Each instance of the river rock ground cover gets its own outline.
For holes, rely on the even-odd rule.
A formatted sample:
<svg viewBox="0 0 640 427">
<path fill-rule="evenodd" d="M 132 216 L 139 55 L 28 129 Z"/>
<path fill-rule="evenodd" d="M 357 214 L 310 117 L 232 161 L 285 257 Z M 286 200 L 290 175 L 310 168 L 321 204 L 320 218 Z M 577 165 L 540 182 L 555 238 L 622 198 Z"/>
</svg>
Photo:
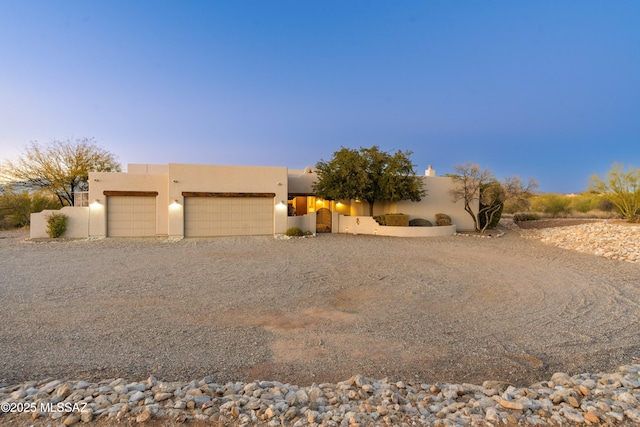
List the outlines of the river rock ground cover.
<svg viewBox="0 0 640 427">
<path fill-rule="evenodd" d="M 216 383 L 261 380 L 293 384 L 336 383 L 358 373 L 367 378 L 382 378 L 414 384 L 506 382 L 516 387 L 550 379 L 554 373 L 611 372 L 640 355 L 638 265 L 564 249 L 520 237 L 517 231 L 508 231 L 501 239 L 471 239 L 457 236 L 425 239 L 398 239 L 375 236 L 322 235 L 307 239 L 277 240 L 270 237 L 195 239 L 171 242 L 161 239 L 120 239 L 32 242 L 11 233 L 0 238 L 0 288 L 2 295 L 0 338 L 0 381 L 6 385 L 55 379 L 97 382 L 111 377 L 140 382 L 151 376 L 162 381 L 188 381 L 207 377 Z"/>
</svg>

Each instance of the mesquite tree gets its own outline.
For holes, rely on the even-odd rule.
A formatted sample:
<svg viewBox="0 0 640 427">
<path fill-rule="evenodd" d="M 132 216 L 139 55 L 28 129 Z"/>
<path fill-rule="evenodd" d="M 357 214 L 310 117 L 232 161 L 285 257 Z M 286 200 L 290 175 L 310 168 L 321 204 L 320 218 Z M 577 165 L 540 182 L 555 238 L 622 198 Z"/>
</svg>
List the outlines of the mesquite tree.
<svg viewBox="0 0 640 427">
<path fill-rule="evenodd" d="M 318 179 L 313 185 L 315 195 L 328 200 L 363 200 L 369 202 L 369 215 L 373 217 L 373 209 L 375 201 L 387 201 L 391 202 L 405 200 L 419 201 L 426 194 L 421 177 L 417 176 L 414 170 L 414 166 L 410 159 L 412 152 L 399 150 L 393 154 L 381 150 L 376 146 L 369 148 L 351 149 L 343 147 L 335 153 L 330 161 L 322 160 L 316 164 Z"/>
<path fill-rule="evenodd" d="M 120 172 L 120 165 L 113 154 L 98 146 L 92 138 L 84 138 L 75 140 L 55 141 L 46 146 L 33 142 L 27 145 L 22 156 L 16 161 L 6 161 L 0 170 L 0 177 L 9 182 L 19 183 L 22 187 L 45 190 L 56 196 L 62 205 L 74 206 L 74 191 L 88 191 L 88 175 L 89 171 L 104 172 Z"/>
</svg>

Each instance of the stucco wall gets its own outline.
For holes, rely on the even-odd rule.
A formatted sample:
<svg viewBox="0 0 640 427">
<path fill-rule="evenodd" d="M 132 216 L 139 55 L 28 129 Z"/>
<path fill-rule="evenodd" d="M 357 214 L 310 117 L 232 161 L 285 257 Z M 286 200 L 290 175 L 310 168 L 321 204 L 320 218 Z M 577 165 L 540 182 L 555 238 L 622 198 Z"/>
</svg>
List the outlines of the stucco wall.
<svg viewBox="0 0 640 427">
<path fill-rule="evenodd" d="M 288 194 L 303 195 L 312 194 L 312 188 L 313 184 L 317 179 L 317 175 L 313 167 L 308 167 L 303 170 L 288 170 Z"/>
<path fill-rule="evenodd" d="M 287 217 L 287 228 L 298 227 L 304 232 L 308 231 L 316 234 L 316 213 L 309 214 L 300 216 L 293 216 Z"/>
<path fill-rule="evenodd" d="M 53 213 L 60 213 L 67 216 L 67 227 L 65 232 L 59 237 L 66 238 L 87 238 L 89 230 L 89 207 L 71 207 L 67 206 L 59 210 L 47 210 L 37 213 L 32 213 L 30 217 L 30 238 L 48 238 L 47 229 L 47 217 Z"/>
<path fill-rule="evenodd" d="M 383 226 L 379 225 L 371 216 L 347 216 L 339 215 L 339 232 L 349 234 L 360 234 L 386 236 L 401 237 L 423 237 L 446 236 L 456 234 L 456 225 L 449 226 L 417 227 Z"/>
<path fill-rule="evenodd" d="M 458 231 L 463 231 L 474 230 L 474 226 L 472 218 L 464 209 L 464 205 L 463 201 L 453 202 L 451 196 L 450 192 L 455 186 L 453 179 L 449 177 L 423 177 L 424 187 L 428 194 L 419 202 L 404 201 L 398 202 L 385 213 L 401 213 L 409 215 L 411 219 L 418 218 L 426 219 L 430 221 L 435 225 L 435 215 L 438 213 L 443 213 L 451 216 L 452 224 L 456 225 Z M 474 209 L 477 213 L 477 200 Z"/>
</svg>

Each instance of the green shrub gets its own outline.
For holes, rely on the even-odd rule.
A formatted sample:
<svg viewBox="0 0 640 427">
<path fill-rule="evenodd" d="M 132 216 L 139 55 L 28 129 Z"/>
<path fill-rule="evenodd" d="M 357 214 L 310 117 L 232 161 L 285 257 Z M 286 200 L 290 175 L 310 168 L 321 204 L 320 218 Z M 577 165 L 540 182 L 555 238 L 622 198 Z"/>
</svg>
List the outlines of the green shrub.
<svg viewBox="0 0 640 427">
<path fill-rule="evenodd" d="M 313 236 L 313 233 L 310 231 L 304 231 L 303 234 L 305 236 Z"/>
<path fill-rule="evenodd" d="M 584 193 L 574 196 L 570 200 L 570 208 L 576 212 L 585 213 L 596 210 L 600 201 L 600 197 L 595 193 L 590 192 L 588 193 Z"/>
<path fill-rule="evenodd" d="M 295 237 L 300 237 L 304 235 L 303 231 L 300 228 L 296 227 L 292 227 L 288 229 L 287 229 L 285 233 L 286 236 Z"/>
<path fill-rule="evenodd" d="M 543 194 L 536 196 L 532 199 L 531 208 L 534 211 L 549 214 L 553 217 L 565 216 L 571 214 L 571 207 L 570 209 L 571 199 L 569 196 L 551 193 Z"/>
<path fill-rule="evenodd" d="M 57 210 L 61 207 L 60 202 L 46 195 L 39 193 L 30 193 L 26 191 L 18 192 L 8 191 L 0 196 L 0 214 L 6 220 L 2 222 L 5 226 L 16 227 L 23 227 L 30 224 L 30 214 L 38 212 L 47 209 Z"/>
<path fill-rule="evenodd" d="M 61 236 L 65 232 L 67 225 L 67 215 L 54 213 L 47 217 L 47 232 L 50 238 L 57 238 Z"/>
<path fill-rule="evenodd" d="M 439 213 L 435 215 L 436 219 L 436 225 L 439 226 L 450 226 L 451 224 L 451 219 L 448 215 L 441 213 Z"/>
<path fill-rule="evenodd" d="M 514 222 L 531 221 L 540 219 L 539 215 L 538 215 L 534 213 L 518 213 L 513 216 L 513 218 Z"/>
</svg>

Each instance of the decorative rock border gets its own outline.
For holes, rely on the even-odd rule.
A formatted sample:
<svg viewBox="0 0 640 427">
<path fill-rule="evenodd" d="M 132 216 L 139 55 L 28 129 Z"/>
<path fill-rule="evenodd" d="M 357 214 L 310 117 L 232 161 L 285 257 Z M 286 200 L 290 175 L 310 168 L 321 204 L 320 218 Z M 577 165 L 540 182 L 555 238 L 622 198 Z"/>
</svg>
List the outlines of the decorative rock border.
<svg viewBox="0 0 640 427">
<path fill-rule="evenodd" d="M 631 226 L 611 224 L 606 221 L 562 227 L 539 229 L 520 230 L 521 237 L 538 239 L 545 243 L 563 248 L 592 254 L 614 260 L 618 260 L 636 263 L 640 263 L 640 226 Z"/>
<path fill-rule="evenodd" d="M 302 387 L 272 381 L 238 382 L 218 385 L 209 377 L 187 383 L 159 381 L 153 377 L 141 382 L 128 382 L 124 379 L 106 380 L 98 382 L 52 380 L 42 383 L 33 381 L 0 387 L 0 403 L 3 412 L 20 412 L 34 420 L 45 416 L 66 426 L 98 420 L 134 420 L 140 424 L 153 418 L 176 421 L 203 420 L 245 425 L 259 424 L 270 426 L 319 426 L 418 425 L 433 426 L 513 424 L 534 426 L 576 424 L 601 424 L 640 423 L 640 364 L 621 366 L 615 373 L 585 374 L 570 376 L 564 373 L 555 373 L 550 380 L 537 383 L 525 388 L 494 381 L 485 381 L 482 385 L 464 384 L 414 384 L 401 381 L 375 380 L 357 375 L 343 382 Z"/>
</svg>

